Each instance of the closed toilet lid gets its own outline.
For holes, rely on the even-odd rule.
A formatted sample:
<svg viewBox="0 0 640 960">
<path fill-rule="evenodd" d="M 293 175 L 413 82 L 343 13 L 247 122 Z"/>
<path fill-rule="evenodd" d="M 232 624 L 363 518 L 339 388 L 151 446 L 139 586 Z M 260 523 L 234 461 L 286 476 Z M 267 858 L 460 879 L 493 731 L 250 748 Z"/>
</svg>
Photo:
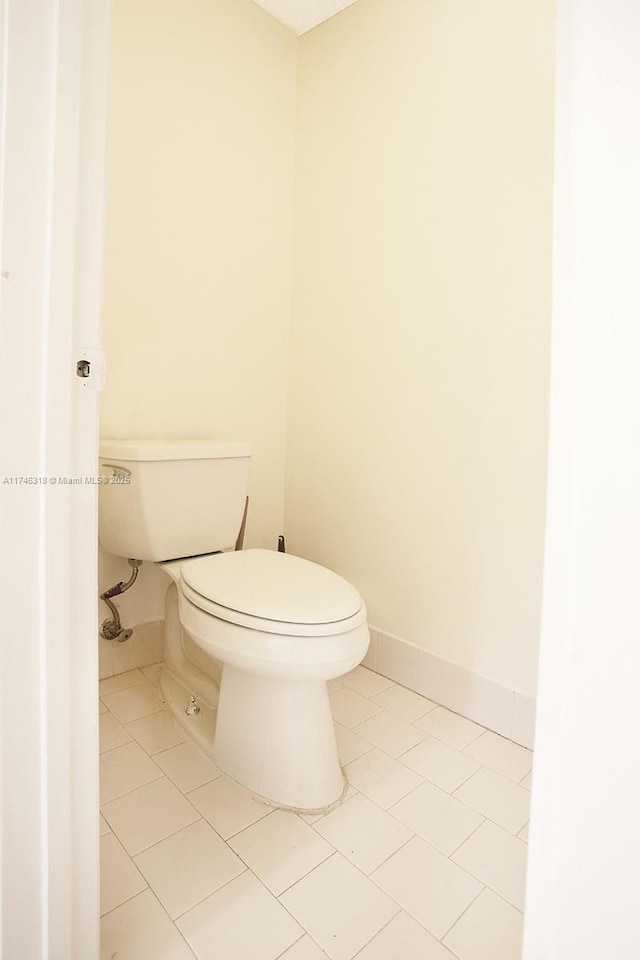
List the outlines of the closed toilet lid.
<svg viewBox="0 0 640 960">
<path fill-rule="evenodd" d="M 296 624 L 326 624 L 346 620 L 359 612 L 363 606 L 362 599 L 354 587 L 337 574 L 317 564 L 292 555 L 257 549 L 211 555 L 184 562 L 180 569 L 181 580 L 195 593 L 221 607 L 261 619 Z"/>
</svg>

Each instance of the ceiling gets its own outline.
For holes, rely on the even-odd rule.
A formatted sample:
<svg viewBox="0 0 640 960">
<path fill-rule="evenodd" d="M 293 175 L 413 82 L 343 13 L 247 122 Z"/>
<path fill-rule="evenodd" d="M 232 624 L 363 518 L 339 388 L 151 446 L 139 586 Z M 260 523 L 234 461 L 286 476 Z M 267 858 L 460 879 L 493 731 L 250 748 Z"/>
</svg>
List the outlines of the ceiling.
<svg viewBox="0 0 640 960">
<path fill-rule="evenodd" d="M 261 7 L 293 31 L 299 35 L 304 33 L 356 2 L 356 0 L 253 0 Z"/>
</svg>

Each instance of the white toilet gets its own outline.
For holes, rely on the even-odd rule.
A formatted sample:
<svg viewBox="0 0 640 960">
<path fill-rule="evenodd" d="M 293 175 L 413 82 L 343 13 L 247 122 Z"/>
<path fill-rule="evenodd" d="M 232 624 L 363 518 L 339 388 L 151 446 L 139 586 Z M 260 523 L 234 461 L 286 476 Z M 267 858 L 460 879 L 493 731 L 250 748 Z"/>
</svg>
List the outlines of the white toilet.
<svg viewBox="0 0 640 960">
<path fill-rule="evenodd" d="M 113 481 L 100 484 L 99 538 L 106 551 L 124 557 L 157 562 L 173 580 L 166 597 L 165 659 L 160 688 L 174 715 L 223 772 L 269 803 L 292 809 L 323 810 L 340 799 L 346 784 L 339 764 L 326 682 L 353 669 L 364 658 L 369 642 L 365 604 L 356 590 L 340 576 L 318 565 L 288 554 L 258 549 L 233 551 L 242 520 L 252 450 L 249 444 L 224 442 L 195 443 L 105 440 L 100 445 L 100 475 Z"/>
</svg>

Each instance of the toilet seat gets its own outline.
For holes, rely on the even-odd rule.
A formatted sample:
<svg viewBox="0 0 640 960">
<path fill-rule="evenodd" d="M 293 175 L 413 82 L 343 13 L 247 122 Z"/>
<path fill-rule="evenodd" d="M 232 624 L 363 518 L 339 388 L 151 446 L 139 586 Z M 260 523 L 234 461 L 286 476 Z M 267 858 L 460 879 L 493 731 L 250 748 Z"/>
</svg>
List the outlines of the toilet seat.
<svg viewBox="0 0 640 960">
<path fill-rule="evenodd" d="M 292 555 L 256 549 L 197 557 L 180 565 L 180 590 L 185 598 L 200 610 L 228 623 L 263 632 L 292 636 L 334 636 L 355 629 L 366 621 L 366 608 L 358 592 L 343 578 L 319 565 Z"/>
</svg>

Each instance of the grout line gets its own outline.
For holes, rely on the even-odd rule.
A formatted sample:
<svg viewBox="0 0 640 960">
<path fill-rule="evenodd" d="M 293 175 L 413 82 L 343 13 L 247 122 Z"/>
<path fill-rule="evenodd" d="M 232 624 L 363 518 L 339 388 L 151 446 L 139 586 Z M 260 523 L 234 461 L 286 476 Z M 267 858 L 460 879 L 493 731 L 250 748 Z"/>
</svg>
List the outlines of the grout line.
<svg viewBox="0 0 640 960">
<path fill-rule="evenodd" d="M 153 843 L 139 851 L 134 855 L 128 854 L 135 864 L 135 858 L 151 850 L 165 841 L 188 829 L 201 821 L 207 822 L 205 818 L 200 814 L 198 819 L 180 828 L 167 836 L 153 842 Z"/>
<path fill-rule="evenodd" d="M 153 691 L 158 691 L 158 688 L 152 684 L 149 680 L 143 677 L 141 680 L 132 685 L 105 693 L 99 693 L 98 697 L 107 707 L 108 705 L 105 701 L 106 698 L 133 691 L 139 687 L 145 687 L 150 686 Z"/>
<path fill-rule="evenodd" d="M 224 837 L 220 834 L 219 834 L 225 843 L 229 844 L 229 841 L 258 823 L 269 818 L 277 810 L 283 808 L 269 807 L 268 806 L 269 812 L 265 814 L 248 824 L 247 824 L 227 837 Z"/>
<path fill-rule="evenodd" d="M 459 870 L 465 874 L 471 879 L 477 883 L 481 884 L 482 888 L 474 899 L 474 900 L 482 893 L 482 889 L 484 889 L 488 887 L 489 886 L 477 877 L 475 876 L 467 869 L 460 864 L 455 861 L 451 861 L 452 864 Z M 437 854 L 449 860 L 452 858 L 446 854 L 432 843 L 427 840 L 423 837 L 418 834 L 415 834 L 414 838 L 409 838 L 412 839 L 416 838 L 421 841 Z M 375 879 L 372 874 L 370 878 L 380 889 L 393 899 L 395 899 L 392 895 L 385 890 Z M 414 918 L 422 927 L 423 925 L 415 916 Z M 410 913 L 409 909 L 404 907 L 402 908 L 405 909 L 407 913 Z M 407 845 L 410 841 L 409 839 L 404 845 L 403 843 L 403 847 Z M 467 907 L 463 912 L 465 912 L 469 908 Z M 506 903 L 510 902 L 505 900 Z M 502 899 L 506 899 L 503 896 Z M 428 929 L 425 926 L 424 929 Z M 446 934 L 442 935 L 446 937 Z M 455 922 L 458 923 L 457 919 Z M 513 909 L 519 909 L 517 908 L 513 907 L 515 908 Z M 451 925 L 455 925 L 455 923 Z M 375 872 L 374 870 L 372 873 Z M 470 906 L 471 904 L 467 905 Z M 491 891 L 494 892 L 496 891 Z M 399 901 L 394 901 L 397 902 Z M 449 930 L 451 929 L 450 927 Z M 432 931 L 427 931 L 430 932 Z M 447 933 L 449 932 L 448 930 Z"/>
<path fill-rule="evenodd" d="M 438 847 L 432 842 L 419 833 L 414 830 L 414 835 L 421 839 L 430 846 L 448 859 L 451 859 L 454 853 L 480 828 L 487 818 L 478 811 L 473 810 L 473 808 L 467 807 L 470 811 L 483 818 L 481 823 L 477 825 L 469 835 L 462 840 L 460 844 L 450 853 L 447 853 Z M 406 797 L 391 806 L 386 812 L 393 816 L 396 821 L 410 830 L 413 829 L 410 827 L 393 812 L 393 808 L 403 801 Z M 419 787 L 411 793 L 415 793 L 419 789 Z M 438 789 L 437 785 L 433 785 Z M 408 798 L 411 794 L 407 794 Z M 447 796 L 451 796 L 450 794 L 446 794 Z M 457 862 L 456 866 L 460 866 Z M 441 792 L 446 793 L 446 791 Z"/>
<path fill-rule="evenodd" d="M 454 796 L 456 791 L 458 790 L 470 780 L 484 767 L 481 763 L 479 769 L 475 770 L 455 787 L 455 789 L 451 792 L 451 796 Z M 467 806 L 470 806 L 465 801 L 458 797 L 454 797 Z M 471 806 L 470 809 L 474 809 Z"/>
<path fill-rule="evenodd" d="M 160 772 L 160 776 L 146 782 L 128 791 L 124 794 L 102 802 L 99 805 L 99 811 L 104 817 L 108 824 L 109 822 L 106 816 L 105 816 L 103 808 L 107 805 L 117 800 L 123 799 L 131 794 L 163 779 L 166 779 L 168 783 L 174 787 L 192 808 L 194 812 L 198 815 L 198 819 L 205 819 L 202 814 L 188 798 L 185 794 L 182 793 L 165 773 L 158 767 Z M 174 831 L 175 833 L 179 831 Z"/>
<path fill-rule="evenodd" d="M 283 957 L 285 957 L 286 953 L 290 950 L 297 944 L 306 936 L 310 936 L 305 930 L 301 936 L 292 943 L 287 946 L 278 956 L 275 960 L 282 960 Z"/>
<path fill-rule="evenodd" d="M 474 721 L 469 720 L 469 718 L 461 714 L 457 714 L 464 719 L 468 720 L 476 725 L 481 727 L 481 732 L 470 741 L 465 746 L 461 748 L 460 753 L 467 749 L 473 744 L 477 742 L 480 738 L 484 736 L 488 733 L 494 733 L 495 736 L 501 736 L 493 731 L 489 730 L 489 728 L 483 726 Z"/>
<path fill-rule="evenodd" d="M 301 882 L 306 879 L 318 869 L 325 864 L 336 855 L 342 856 L 345 860 L 344 855 L 340 854 L 340 851 L 334 848 L 331 854 L 330 854 L 323 860 L 307 871 L 307 873 L 290 885 L 278 895 L 274 894 L 267 888 L 268 892 L 280 902 L 280 898 L 295 886 L 296 884 Z M 266 885 L 256 874 L 256 878 L 266 887 Z M 291 914 L 298 923 L 301 922 L 292 914 Z M 290 913 L 285 904 L 281 905 Z"/>
<path fill-rule="evenodd" d="M 520 835 L 523 831 L 529 827 L 530 821 L 529 819 L 523 826 L 518 833 L 514 835 L 517 839 L 527 847 L 527 860 L 528 858 L 529 844 L 529 840 L 521 837 Z"/>
<path fill-rule="evenodd" d="M 291 911 L 282 901 L 281 897 L 296 884 L 292 884 L 286 891 L 276 897 L 275 898 L 280 905 L 288 914 L 323 951 L 324 953 L 324 948 L 320 945 L 297 917 Z M 311 870 L 302 878 L 296 882 L 300 882 L 308 877 L 335 856 L 339 855 L 339 851 L 335 850 L 331 855 Z M 290 949 L 293 944 L 292 944 L 286 949 Z M 268 893 L 272 893 L 267 888 L 266 887 Z"/>
<path fill-rule="evenodd" d="M 130 853 L 126 848 L 123 841 L 112 827 L 111 831 L 135 865 L 135 858 L 159 845 L 161 843 L 174 837 L 179 833 L 194 825 L 205 818 L 199 815 L 197 819 L 179 828 L 166 836 L 162 837 L 145 847 L 139 850 L 134 854 Z"/>
<path fill-rule="evenodd" d="M 506 904 L 511 907 L 515 910 L 524 918 L 524 910 L 516 906 L 503 895 L 487 885 L 486 885 L 489 890 L 493 893 L 501 900 Z"/>
<path fill-rule="evenodd" d="M 150 884 L 146 878 L 124 846 L 121 840 L 115 833 L 111 833 L 121 850 L 134 868 L 141 877 L 145 884 L 145 889 L 150 889 Z M 133 899 L 145 890 L 140 890 L 123 900 L 110 910 L 105 912 L 104 914 L 100 913 L 100 920 L 109 913 Z M 102 841 L 108 834 L 99 838 L 101 847 Z M 102 862 L 101 857 L 101 850 L 100 848 L 99 859 L 100 867 Z"/>
<path fill-rule="evenodd" d="M 134 894 L 126 898 L 108 911 L 100 915 L 100 922 L 116 910 L 128 903 L 148 890 L 155 894 L 144 877 L 142 878 L 145 880 L 146 886 L 144 890 L 138 891 Z"/>
<path fill-rule="evenodd" d="M 166 910 L 151 887 L 149 887 L 154 897 L 157 901 L 161 908 L 180 937 L 194 957 L 195 959 L 196 955 L 192 949 L 191 946 L 186 938 L 175 922 L 171 918 Z"/>
<path fill-rule="evenodd" d="M 320 837 L 333 846 L 337 852 L 341 853 L 343 857 L 351 863 L 366 877 L 370 879 L 372 873 L 376 870 L 392 856 L 396 853 L 417 835 L 413 830 L 393 815 L 395 822 L 406 829 L 410 831 L 412 835 L 404 841 L 382 861 L 371 870 L 369 874 L 365 873 L 361 867 L 344 854 L 344 853 L 322 834 L 317 829 L 316 832 Z M 347 798 L 351 800 L 358 796 L 362 796 L 367 801 L 374 804 L 375 807 L 383 813 L 390 813 L 390 810 L 385 810 L 365 795 L 357 792 L 352 797 Z M 308 825 L 315 830 L 316 826 L 320 821 L 316 821 Z M 346 799 L 342 804 L 346 804 Z M 329 813 L 336 812 L 331 810 Z M 321 820 L 325 818 L 322 816 Z M 336 810 L 341 808 L 337 807 Z M 329 814 L 324 815 L 328 816 Z"/>
<path fill-rule="evenodd" d="M 362 955 L 363 951 L 391 922 L 397 918 L 404 908 L 388 894 L 386 894 L 392 902 L 398 906 L 398 909 L 390 919 L 371 937 L 366 942 L 357 952 L 351 960 L 357 960 L 357 957 Z M 387 891 L 381 891 L 385 893 Z"/>
<path fill-rule="evenodd" d="M 250 868 L 248 868 L 245 863 L 245 869 L 239 873 L 227 880 L 214 890 L 206 894 L 197 901 L 188 907 L 175 917 L 172 921 L 176 926 L 176 921 L 182 918 L 189 912 L 194 909 L 210 897 L 214 896 L 228 886 L 228 885 L 244 876 L 248 873 L 252 874 L 254 878 L 259 880 Z"/>
<path fill-rule="evenodd" d="M 324 864 L 333 857 L 335 853 L 341 853 L 338 849 L 334 847 L 332 843 L 325 838 L 318 834 L 319 838 L 324 840 L 333 849 L 322 860 L 317 863 L 304 874 L 296 880 L 291 883 L 284 889 L 280 893 L 276 894 L 268 888 L 265 882 L 256 874 L 256 876 L 272 895 L 278 899 L 299 883 L 306 879 L 313 871 Z"/>
<path fill-rule="evenodd" d="M 458 861 L 453 861 L 453 857 L 467 841 L 471 839 L 483 825 L 487 822 L 487 818 L 481 814 L 477 814 L 483 817 L 482 821 L 448 856 L 457 866 L 462 866 L 456 862 Z M 477 876 L 476 879 L 480 879 Z M 476 812 L 478 811 L 473 811 Z M 484 881 L 479 881 L 482 882 Z"/>
<path fill-rule="evenodd" d="M 103 808 L 113 802 L 120 800 L 141 789 L 165 777 L 164 773 L 159 768 L 159 776 L 155 776 L 151 779 L 144 782 L 128 790 L 124 793 L 114 796 L 104 800 L 100 800 L 99 807 L 99 811 L 105 816 Z"/>
<path fill-rule="evenodd" d="M 441 943 L 446 946 L 444 943 L 445 939 L 470 908 L 487 888 L 487 886 L 483 884 L 479 892 L 446 931 L 439 939 Z"/>
<path fill-rule="evenodd" d="M 383 889 L 373 878 L 373 873 L 379 869 L 408 844 L 417 836 L 419 836 L 412 831 L 412 835 L 406 840 L 395 850 L 391 853 L 382 861 L 368 874 L 366 874 L 361 870 L 362 874 L 378 886 L 379 889 Z M 411 830 L 406 825 L 402 824 L 406 829 Z M 386 890 L 382 890 L 389 896 L 391 896 Z M 391 899 L 395 899 L 392 896 Z"/>
<path fill-rule="evenodd" d="M 392 813 L 394 807 L 395 807 L 402 802 L 407 799 L 419 790 L 425 785 L 424 779 L 423 782 L 410 790 L 409 792 L 389 806 L 386 810 L 386 812 L 393 816 L 398 822 L 402 823 L 396 815 L 397 814 Z M 442 789 L 436 786 L 438 785 L 432 784 L 437 789 Z"/>
<path fill-rule="evenodd" d="M 454 864 L 467 872 L 487 889 L 489 890 L 512 907 L 517 910 L 522 914 L 524 914 L 523 909 L 514 904 L 505 894 L 497 890 L 490 882 L 486 881 L 474 873 L 473 874 L 469 868 L 463 866 L 456 861 L 453 861 Z"/>
</svg>

